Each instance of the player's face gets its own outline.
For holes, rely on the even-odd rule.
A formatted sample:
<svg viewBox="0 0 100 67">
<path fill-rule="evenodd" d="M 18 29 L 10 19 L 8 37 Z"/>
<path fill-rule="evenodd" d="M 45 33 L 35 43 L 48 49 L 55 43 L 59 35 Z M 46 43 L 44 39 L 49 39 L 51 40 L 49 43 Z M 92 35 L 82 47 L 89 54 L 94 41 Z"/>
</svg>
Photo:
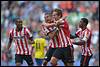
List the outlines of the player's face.
<svg viewBox="0 0 100 67">
<path fill-rule="evenodd" d="M 85 26 L 84 22 L 81 20 L 80 19 L 79 27 L 82 28 Z"/>
<path fill-rule="evenodd" d="M 46 22 L 50 23 L 52 19 L 52 18 L 53 17 L 48 14 L 46 14 L 45 17 L 44 17 Z"/>
<path fill-rule="evenodd" d="M 23 24 L 22 20 L 19 20 L 19 18 L 16 22 L 16 24 L 18 28 L 22 28 L 22 22 Z"/>
<path fill-rule="evenodd" d="M 56 21 L 60 19 L 57 12 L 53 12 L 52 17 L 53 15 L 53 20 L 57 20 Z"/>
</svg>

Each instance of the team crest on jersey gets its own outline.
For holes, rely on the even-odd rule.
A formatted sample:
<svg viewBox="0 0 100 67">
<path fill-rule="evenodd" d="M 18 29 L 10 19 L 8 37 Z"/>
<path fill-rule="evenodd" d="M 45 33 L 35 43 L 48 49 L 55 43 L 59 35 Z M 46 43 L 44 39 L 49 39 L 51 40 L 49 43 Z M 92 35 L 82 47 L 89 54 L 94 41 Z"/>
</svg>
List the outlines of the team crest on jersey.
<svg viewBox="0 0 100 67">
<path fill-rule="evenodd" d="M 23 36 L 17 36 L 13 38 L 17 39 L 21 39 L 25 37 Z"/>
</svg>

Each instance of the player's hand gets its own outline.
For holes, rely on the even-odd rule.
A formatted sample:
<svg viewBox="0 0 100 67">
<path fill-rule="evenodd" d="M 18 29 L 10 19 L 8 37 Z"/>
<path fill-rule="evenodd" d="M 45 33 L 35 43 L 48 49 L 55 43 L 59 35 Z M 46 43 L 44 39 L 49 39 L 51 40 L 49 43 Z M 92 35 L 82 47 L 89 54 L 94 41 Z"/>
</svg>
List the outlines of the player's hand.
<svg viewBox="0 0 100 67">
<path fill-rule="evenodd" d="M 47 24 L 46 23 L 42 23 L 41 26 L 47 26 Z"/>
<path fill-rule="evenodd" d="M 71 42 L 74 43 L 76 41 L 73 39 L 71 39 Z"/>
<path fill-rule="evenodd" d="M 40 31 L 39 34 L 40 36 L 45 37 L 46 35 L 46 33 L 42 31 Z"/>
</svg>

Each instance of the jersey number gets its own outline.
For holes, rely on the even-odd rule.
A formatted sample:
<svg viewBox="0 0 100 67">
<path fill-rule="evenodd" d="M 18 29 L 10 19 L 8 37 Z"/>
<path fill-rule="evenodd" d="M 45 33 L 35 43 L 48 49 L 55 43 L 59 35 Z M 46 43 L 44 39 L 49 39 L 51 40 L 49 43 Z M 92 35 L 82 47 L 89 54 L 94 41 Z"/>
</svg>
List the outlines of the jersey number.
<svg viewBox="0 0 100 67">
<path fill-rule="evenodd" d="M 36 43 L 36 50 L 38 51 L 40 48 L 40 43 Z"/>
</svg>

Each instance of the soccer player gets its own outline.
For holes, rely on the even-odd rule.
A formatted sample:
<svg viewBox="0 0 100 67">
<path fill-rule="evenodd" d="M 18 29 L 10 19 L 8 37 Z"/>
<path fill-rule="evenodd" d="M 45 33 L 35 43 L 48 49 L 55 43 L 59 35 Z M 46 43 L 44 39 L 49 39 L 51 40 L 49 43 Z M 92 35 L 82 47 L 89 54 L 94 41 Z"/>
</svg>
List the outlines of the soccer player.
<svg viewBox="0 0 100 67">
<path fill-rule="evenodd" d="M 45 22 L 40 26 L 42 26 L 41 29 L 42 29 L 41 32 L 45 32 L 43 33 L 45 34 L 41 33 L 41 36 L 45 36 L 43 37 L 50 36 L 52 38 L 51 36 L 55 34 L 50 32 L 54 30 L 52 30 L 53 26 L 52 28 L 47 28 L 45 25 L 44 27 L 45 23 L 51 24 L 52 22 L 53 24 L 52 15 L 51 13 L 45 13 L 44 19 L 45 17 Z M 42 65 L 45 66 L 47 66 L 48 62 L 49 62 L 53 54 L 53 52 L 57 49 L 53 48 L 50 48 L 50 45 L 49 48 L 46 53 L 44 60 Z M 54 42 L 53 43 L 54 45 Z"/>
<path fill-rule="evenodd" d="M 56 66 L 57 65 L 57 61 L 60 59 L 64 62 L 65 66 L 72 66 L 73 64 L 73 58 L 72 53 L 73 55 L 72 50 L 72 45 L 70 39 L 70 32 L 68 23 L 64 18 L 63 20 L 52 26 L 54 26 L 57 28 L 53 31 L 52 30 L 52 34 L 54 31 L 55 33 L 56 34 L 52 35 L 52 39 L 50 41 L 50 47 L 52 48 L 56 48 L 56 49 L 51 58 L 51 61 L 50 61 L 52 65 L 52 66 Z M 59 9 L 54 9 L 52 13 L 52 14 L 54 21 L 54 22 L 60 20 L 62 17 L 62 11 Z M 48 26 L 47 24 L 46 26 Z M 56 26 L 54 25 L 58 25 Z M 55 32 L 56 31 L 58 32 Z"/>
<path fill-rule="evenodd" d="M 18 18 L 16 18 L 15 25 L 16 23 L 16 28 L 13 28 L 10 32 L 9 43 L 8 41 L 7 51 L 10 49 L 12 41 L 14 40 L 16 46 L 16 50 L 15 59 L 16 66 L 20 66 L 23 62 L 24 59 L 28 64 L 30 66 L 34 65 L 33 64 L 33 61 L 31 56 L 32 50 L 33 49 L 31 44 L 30 46 L 30 44 L 34 43 L 32 36 L 32 35 L 27 27 L 23 26 L 23 22 L 22 19 Z"/>
<path fill-rule="evenodd" d="M 87 18 L 81 18 L 79 25 L 79 30 L 77 30 L 76 35 L 77 36 L 71 36 L 71 38 L 76 38 L 76 37 L 80 38 L 76 40 L 77 39 L 72 40 L 73 44 L 78 45 L 80 45 L 82 50 L 82 54 L 80 64 L 80 66 L 88 66 L 89 64 L 90 59 L 92 56 L 92 52 L 90 46 L 91 42 L 91 38 L 92 32 L 87 28 L 88 20 Z"/>
<path fill-rule="evenodd" d="M 47 49 L 47 47 L 46 40 L 40 36 L 38 37 L 40 38 L 36 38 L 34 41 L 34 44 L 31 45 L 34 47 L 34 52 L 33 52 L 35 56 L 34 58 L 35 58 L 37 65 L 37 66 L 41 66 L 45 55 L 45 53 Z"/>
</svg>

